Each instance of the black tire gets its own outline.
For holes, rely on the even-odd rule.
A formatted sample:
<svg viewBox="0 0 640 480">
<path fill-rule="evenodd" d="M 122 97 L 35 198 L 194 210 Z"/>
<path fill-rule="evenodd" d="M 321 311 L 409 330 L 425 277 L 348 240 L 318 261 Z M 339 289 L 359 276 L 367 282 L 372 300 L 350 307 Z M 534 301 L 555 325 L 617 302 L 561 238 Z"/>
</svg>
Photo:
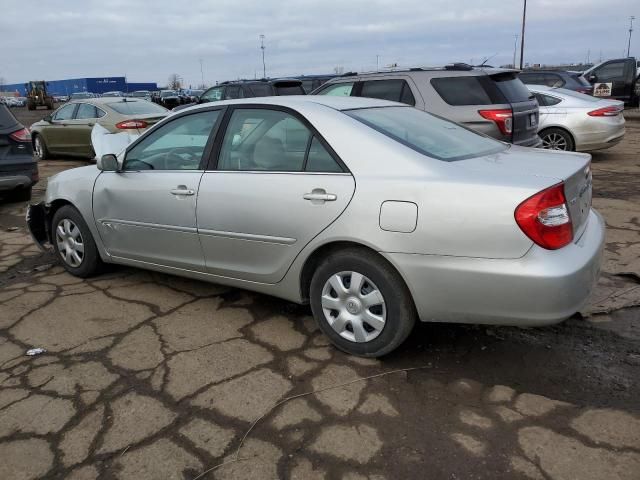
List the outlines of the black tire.
<svg viewBox="0 0 640 480">
<path fill-rule="evenodd" d="M 27 201 L 31 200 L 32 192 L 32 186 L 25 188 L 20 188 L 13 191 L 11 198 L 16 201 Z"/>
<path fill-rule="evenodd" d="M 389 353 L 402 344 L 413 328 L 417 315 L 411 295 L 405 283 L 394 267 L 378 254 L 362 249 L 352 248 L 338 251 L 330 255 L 320 263 L 313 275 L 310 287 L 310 303 L 313 314 L 320 328 L 337 348 L 349 354 L 365 357 L 379 357 Z M 328 323 L 322 304 L 323 289 L 330 278 L 341 272 L 357 272 L 371 281 L 383 297 L 386 320 L 378 336 L 368 341 L 357 342 L 343 337 Z M 365 280 L 362 292 L 368 287 Z M 336 309 L 331 315 L 338 314 Z"/>
<path fill-rule="evenodd" d="M 540 132 L 539 135 L 543 142 L 542 148 L 563 151 L 575 151 L 575 145 L 572 137 L 567 131 L 560 128 L 549 128 Z"/>
<path fill-rule="evenodd" d="M 104 268 L 104 264 L 101 259 L 92 235 L 87 225 L 79 211 L 74 207 L 70 205 L 65 205 L 55 212 L 52 222 L 51 229 L 52 241 L 56 255 L 60 259 L 63 266 L 70 274 L 78 277 L 85 278 L 93 276 L 101 272 Z M 80 240 L 84 248 L 83 254 L 80 263 L 76 265 L 71 264 L 60 251 L 58 243 L 57 231 L 59 226 L 61 226 L 65 220 L 69 220 L 80 232 Z M 70 231 L 75 232 L 75 228 Z"/>
<path fill-rule="evenodd" d="M 46 160 L 50 158 L 50 153 L 46 145 L 44 138 L 40 134 L 36 134 L 33 139 L 34 145 L 34 152 L 37 158 L 41 160 Z M 38 141 L 41 145 L 41 148 L 38 147 Z"/>
</svg>

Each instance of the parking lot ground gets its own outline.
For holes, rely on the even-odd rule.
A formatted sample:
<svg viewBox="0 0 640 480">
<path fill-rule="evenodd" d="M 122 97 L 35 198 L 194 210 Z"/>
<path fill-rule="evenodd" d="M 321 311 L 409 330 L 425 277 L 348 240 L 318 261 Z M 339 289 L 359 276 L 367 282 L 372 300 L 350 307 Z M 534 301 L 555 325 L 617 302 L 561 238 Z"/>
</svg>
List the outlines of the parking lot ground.
<svg viewBox="0 0 640 480">
<path fill-rule="evenodd" d="M 282 478 L 311 479 L 623 479 L 640 479 L 640 123 L 629 121 L 626 139 L 617 147 L 593 155 L 595 206 L 605 217 L 608 228 L 602 279 L 583 313 L 555 326 L 531 329 L 435 324 L 418 325 L 406 345 L 382 360 L 367 360 L 345 355 L 331 347 L 315 325 L 308 308 L 250 292 L 117 266 L 104 275 L 83 281 L 66 274 L 51 254 L 42 253 L 33 245 L 24 226 L 25 204 L 0 203 L 0 479 L 259 479 Z M 41 196 L 47 175 L 85 163 L 63 159 L 41 162 L 42 181 L 34 195 Z M 24 356 L 34 346 L 48 350 L 40 356 Z"/>
</svg>

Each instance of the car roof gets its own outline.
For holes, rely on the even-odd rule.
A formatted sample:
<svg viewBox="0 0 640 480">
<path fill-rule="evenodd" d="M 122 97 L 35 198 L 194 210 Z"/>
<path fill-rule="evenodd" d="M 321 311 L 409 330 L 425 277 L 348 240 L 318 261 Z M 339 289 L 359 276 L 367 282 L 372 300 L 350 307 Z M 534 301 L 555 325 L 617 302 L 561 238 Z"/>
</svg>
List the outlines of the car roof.
<svg viewBox="0 0 640 480">
<path fill-rule="evenodd" d="M 466 68 L 458 67 L 417 67 L 405 69 L 399 69 L 379 71 L 361 72 L 350 72 L 331 79 L 326 83 L 337 83 L 365 77 L 378 77 L 404 75 L 432 77 L 469 76 L 475 76 L 490 75 L 508 72 L 513 73 L 519 72 L 519 70 L 505 68 L 475 67 L 467 66 Z"/>
<path fill-rule="evenodd" d="M 363 97 L 334 96 L 320 95 L 294 95 L 290 96 L 279 96 L 259 97 L 231 100 L 216 101 L 214 104 L 208 103 L 193 106 L 180 111 L 180 113 L 189 110 L 205 109 L 214 105 L 237 105 L 247 104 L 270 105 L 295 108 L 307 105 L 322 105 L 339 111 L 353 109 L 398 106 L 409 107 L 405 104 L 389 101 Z"/>
</svg>

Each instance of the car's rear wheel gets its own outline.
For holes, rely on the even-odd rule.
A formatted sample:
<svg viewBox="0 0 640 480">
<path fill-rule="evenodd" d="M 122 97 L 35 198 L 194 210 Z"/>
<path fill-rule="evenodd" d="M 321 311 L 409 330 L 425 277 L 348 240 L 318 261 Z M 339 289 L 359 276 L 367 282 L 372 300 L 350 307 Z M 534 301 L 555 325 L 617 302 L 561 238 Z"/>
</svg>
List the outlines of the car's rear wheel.
<svg viewBox="0 0 640 480">
<path fill-rule="evenodd" d="M 102 271 L 103 264 L 92 235 L 80 212 L 72 206 L 66 205 L 55 212 L 52 223 L 52 242 L 56 253 L 62 261 L 63 267 L 72 275 L 84 278 L 92 276 Z"/>
<path fill-rule="evenodd" d="M 350 354 L 368 357 L 378 357 L 389 353 L 399 346 L 407 337 L 415 324 L 416 316 L 415 308 L 409 291 L 399 274 L 389 263 L 377 254 L 363 249 L 347 249 L 331 254 L 318 266 L 312 278 L 310 289 L 310 301 L 312 310 L 318 325 L 336 347 Z"/>
<path fill-rule="evenodd" d="M 539 133 L 543 143 L 542 148 L 546 149 L 566 151 L 573 151 L 575 147 L 572 137 L 567 131 L 557 128 L 549 128 Z"/>
<path fill-rule="evenodd" d="M 47 160 L 50 156 L 48 149 L 44 140 L 41 135 L 37 134 L 34 138 L 34 150 L 37 157 L 41 160 Z"/>
</svg>

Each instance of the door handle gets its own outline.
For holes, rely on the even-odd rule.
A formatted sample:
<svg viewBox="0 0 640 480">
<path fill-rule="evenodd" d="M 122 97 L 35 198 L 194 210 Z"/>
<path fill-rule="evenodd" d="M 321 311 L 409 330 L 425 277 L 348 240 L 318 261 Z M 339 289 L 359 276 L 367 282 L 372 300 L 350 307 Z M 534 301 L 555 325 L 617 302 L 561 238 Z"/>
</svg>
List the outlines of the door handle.
<svg viewBox="0 0 640 480">
<path fill-rule="evenodd" d="M 321 202 L 328 201 L 335 201 L 337 198 L 336 194 L 328 193 L 323 189 L 313 189 L 311 193 L 305 193 L 302 197 L 306 200 L 313 201 L 311 202 L 317 201 Z"/>
<path fill-rule="evenodd" d="M 187 187 L 181 186 L 178 188 L 170 190 L 171 195 L 182 196 L 192 196 L 195 194 L 195 190 L 189 189 L 185 188 Z"/>
</svg>

